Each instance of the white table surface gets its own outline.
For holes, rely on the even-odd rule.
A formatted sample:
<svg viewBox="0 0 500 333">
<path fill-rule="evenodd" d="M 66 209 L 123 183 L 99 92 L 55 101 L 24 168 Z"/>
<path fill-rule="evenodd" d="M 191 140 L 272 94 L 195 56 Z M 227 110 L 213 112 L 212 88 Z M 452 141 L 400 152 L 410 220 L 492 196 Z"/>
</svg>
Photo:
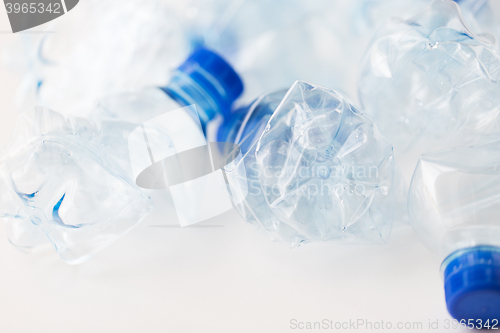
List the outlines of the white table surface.
<svg viewBox="0 0 500 333">
<path fill-rule="evenodd" d="M 395 228 L 387 246 L 331 246 L 312 244 L 291 250 L 284 243 L 273 243 L 244 222 L 234 210 L 200 224 L 220 226 L 211 228 L 184 228 L 166 227 L 176 223 L 171 213 L 159 212 L 148 217 L 140 225 L 111 246 L 81 265 L 72 266 L 65 263 L 49 248 L 30 255 L 23 254 L 10 245 L 5 234 L 4 226 L 0 223 L 0 332 L 274 332 L 312 331 L 294 329 L 291 320 L 304 323 L 319 321 L 348 322 L 360 319 L 387 324 L 422 322 L 422 329 L 398 330 L 393 331 L 436 332 L 456 330 L 445 329 L 445 321 L 450 319 L 445 307 L 443 286 L 439 273 L 439 261 L 420 243 L 408 226 Z M 6 143 L 17 117 L 13 97 L 21 78 L 4 67 L 0 67 L 0 147 Z M 14 38 L 14 34 L 0 33 L 0 52 Z M 0 10 L 0 31 L 9 30 L 7 19 Z M 439 323 L 439 329 L 429 329 L 429 321 Z M 366 327 L 361 326 L 351 331 L 364 332 Z M 342 331 L 334 328 L 317 331 Z"/>
</svg>

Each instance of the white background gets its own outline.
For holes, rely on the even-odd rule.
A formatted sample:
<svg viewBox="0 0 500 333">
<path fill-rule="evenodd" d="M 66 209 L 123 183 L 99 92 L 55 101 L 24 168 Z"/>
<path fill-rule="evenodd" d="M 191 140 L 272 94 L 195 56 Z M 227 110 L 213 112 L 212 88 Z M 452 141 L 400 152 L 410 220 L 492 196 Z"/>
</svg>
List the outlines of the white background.
<svg viewBox="0 0 500 333">
<path fill-rule="evenodd" d="M 445 307 L 443 286 L 439 271 L 440 262 L 421 244 L 408 226 L 395 228 L 388 244 L 384 246 L 330 246 L 314 244 L 291 250 L 286 244 L 273 243 L 244 222 L 234 210 L 201 224 L 221 226 L 212 228 L 193 227 L 181 228 L 172 227 L 176 222 L 169 209 L 152 215 L 113 245 L 83 264 L 76 266 L 66 265 L 50 248 L 30 255 L 20 253 L 8 243 L 3 227 L 0 223 L 0 332 L 279 332 L 312 331 L 291 329 L 290 320 L 295 319 L 302 322 L 328 320 L 347 322 L 359 319 L 388 323 L 422 322 L 424 330 L 407 330 L 417 332 L 455 331 L 445 328 L 445 321 L 450 319 Z M 6 143 L 17 117 L 13 97 L 21 78 L 3 66 L 0 70 L 0 147 Z M 12 34 L 0 33 L 0 52 L 16 37 Z M 0 11 L 0 31 L 10 30 L 4 11 Z M 439 321 L 439 329 L 428 330 L 429 321 Z M 361 326 L 356 332 L 366 331 Z"/>
</svg>

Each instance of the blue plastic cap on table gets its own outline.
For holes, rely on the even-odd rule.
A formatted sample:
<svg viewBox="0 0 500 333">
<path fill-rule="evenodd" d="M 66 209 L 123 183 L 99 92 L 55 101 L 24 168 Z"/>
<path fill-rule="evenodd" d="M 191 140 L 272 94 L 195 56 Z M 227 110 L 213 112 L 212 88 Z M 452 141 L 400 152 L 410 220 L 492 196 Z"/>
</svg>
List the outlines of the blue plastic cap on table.
<svg viewBox="0 0 500 333">
<path fill-rule="evenodd" d="M 478 320 L 481 320 L 483 325 L 488 319 L 491 326 L 493 320 L 500 321 L 500 248 L 490 247 L 475 247 L 465 251 L 458 255 L 448 263 L 444 271 L 445 293 L 448 311 L 456 320 L 473 320 L 475 327 L 479 324 Z"/>
</svg>

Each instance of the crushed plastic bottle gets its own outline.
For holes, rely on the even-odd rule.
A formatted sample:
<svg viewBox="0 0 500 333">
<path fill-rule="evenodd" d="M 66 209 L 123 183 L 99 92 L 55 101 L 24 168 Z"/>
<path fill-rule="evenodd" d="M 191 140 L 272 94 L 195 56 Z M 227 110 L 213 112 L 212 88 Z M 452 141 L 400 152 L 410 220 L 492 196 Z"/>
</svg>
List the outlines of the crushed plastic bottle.
<svg viewBox="0 0 500 333">
<path fill-rule="evenodd" d="M 243 91 L 243 85 L 238 75 L 226 61 L 211 51 L 201 48 L 191 55 L 188 59 L 174 74 L 170 83 L 164 88 L 150 88 L 107 97 L 99 101 L 98 106 L 92 116 L 104 120 L 126 120 L 135 124 L 134 128 L 120 137 L 128 137 L 126 146 L 130 155 L 131 169 L 131 176 L 141 188 L 152 190 L 166 190 L 170 192 L 180 225 L 185 226 L 203 221 L 233 208 L 223 179 L 222 171 L 218 167 L 218 156 L 212 154 L 209 132 L 212 121 L 223 119 L 229 115 L 233 103 Z M 160 201 L 154 202 L 163 205 L 167 203 L 163 196 Z"/>
<path fill-rule="evenodd" d="M 0 216 L 7 219 L 7 231 L 10 242 L 20 249 L 29 250 L 45 243 L 48 238 L 61 258 L 69 263 L 75 264 L 81 262 L 115 240 L 133 227 L 153 209 L 152 201 L 134 184 L 130 182 L 118 164 L 119 157 L 113 153 L 113 147 L 102 147 L 105 135 L 96 124 L 82 118 L 67 118 L 60 114 L 43 108 L 36 107 L 31 111 L 23 113 L 18 122 L 14 133 L 0 161 Z"/>
<path fill-rule="evenodd" d="M 390 234 L 394 209 L 394 169 L 392 147 L 386 139 L 381 136 L 373 122 L 359 111 L 338 92 L 297 80 L 287 93 L 279 92 L 258 98 L 245 112 L 238 112 L 221 127 L 219 141 L 232 141 L 240 147 L 229 155 L 224 170 L 232 197 L 239 212 L 250 223 L 258 225 L 274 239 L 279 239 L 296 246 L 304 242 L 384 242 Z"/>
<path fill-rule="evenodd" d="M 498 218 L 500 214 L 500 140 L 486 144 L 425 154 L 421 156 L 412 180 L 409 194 L 408 205 L 412 227 L 423 243 L 443 260 L 441 268 L 444 278 L 446 301 L 449 312 L 457 320 L 472 320 L 475 328 L 481 323 L 477 320 L 482 320 L 483 326 L 489 320 L 490 325 L 494 325 L 500 313 L 500 222 Z"/>
<path fill-rule="evenodd" d="M 476 35 L 466 26 L 456 3 L 450 0 L 437 0 L 415 17 L 386 27 L 370 48 L 365 59 L 359 83 L 359 93 L 361 101 L 368 115 L 372 117 L 382 132 L 394 145 L 395 156 L 408 184 L 419 156 L 423 153 L 448 148 L 465 146 L 500 138 L 500 127 L 498 107 L 500 103 L 500 57 L 494 47 L 487 40 Z"/>
<path fill-rule="evenodd" d="M 135 161 L 130 153 L 139 143 L 130 139 L 132 132 L 149 120 L 159 115 L 175 113 L 182 122 L 176 122 L 166 126 L 160 123 L 148 127 L 146 132 L 140 132 L 139 140 L 144 140 L 147 132 L 151 144 L 160 142 L 161 153 L 174 153 L 180 149 L 176 133 L 183 132 L 185 141 L 179 144 L 185 148 L 197 140 L 204 140 L 202 126 L 219 114 L 229 113 L 232 103 L 241 93 L 243 86 L 238 76 L 226 62 L 216 54 L 206 49 L 200 49 L 191 55 L 173 75 L 171 82 L 166 87 L 146 89 L 133 93 L 110 96 L 99 103 L 91 120 L 68 116 L 39 107 L 22 114 L 7 148 L 0 159 L 0 216 L 7 219 L 9 239 L 17 248 L 26 249 L 36 248 L 48 238 L 61 258 L 69 263 L 80 263 L 112 242 L 132 228 L 153 209 L 152 201 L 138 186 L 134 166 L 145 164 L 144 160 Z M 154 156 L 158 152 L 145 145 L 138 156 Z"/>
</svg>

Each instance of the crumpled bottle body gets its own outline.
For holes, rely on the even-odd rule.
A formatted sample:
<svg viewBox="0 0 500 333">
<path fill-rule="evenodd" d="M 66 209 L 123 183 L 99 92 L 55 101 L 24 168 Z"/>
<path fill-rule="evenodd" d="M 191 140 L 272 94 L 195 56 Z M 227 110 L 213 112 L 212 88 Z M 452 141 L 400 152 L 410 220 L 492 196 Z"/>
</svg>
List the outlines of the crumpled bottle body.
<svg viewBox="0 0 500 333">
<path fill-rule="evenodd" d="M 34 109 L 21 115 L 7 148 L 3 151 L 0 167 L 1 182 L 0 193 L 0 213 L 7 221 L 9 241 L 19 248 L 27 250 L 33 249 L 49 240 L 61 258 L 69 263 L 80 263 L 112 242 L 132 228 L 154 208 L 151 199 L 138 188 L 132 180 L 128 171 L 123 168 L 128 162 L 120 143 L 118 148 L 112 144 L 122 134 L 116 131 L 122 131 L 124 126 L 112 127 L 82 118 L 66 117 L 53 111 L 36 106 Z M 109 132 L 113 127 L 115 132 Z"/>
<path fill-rule="evenodd" d="M 335 91 L 298 81 L 291 88 L 272 115 L 266 124 L 261 124 L 253 134 L 243 137 L 236 143 L 241 147 L 251 147 L 237 150 L 230 154 L 224 170 L 233 201 L 241 215 L 248 221 L 258 225 L 274 239 L 280 239 L 295 246 L 308 241 L 327 242 L 385 242 L 390 233 L 394 211 L 394 165 L 391 145 L 378 131 L 372 121 L 357 110 L 343 97 Z"/>
</svg>

